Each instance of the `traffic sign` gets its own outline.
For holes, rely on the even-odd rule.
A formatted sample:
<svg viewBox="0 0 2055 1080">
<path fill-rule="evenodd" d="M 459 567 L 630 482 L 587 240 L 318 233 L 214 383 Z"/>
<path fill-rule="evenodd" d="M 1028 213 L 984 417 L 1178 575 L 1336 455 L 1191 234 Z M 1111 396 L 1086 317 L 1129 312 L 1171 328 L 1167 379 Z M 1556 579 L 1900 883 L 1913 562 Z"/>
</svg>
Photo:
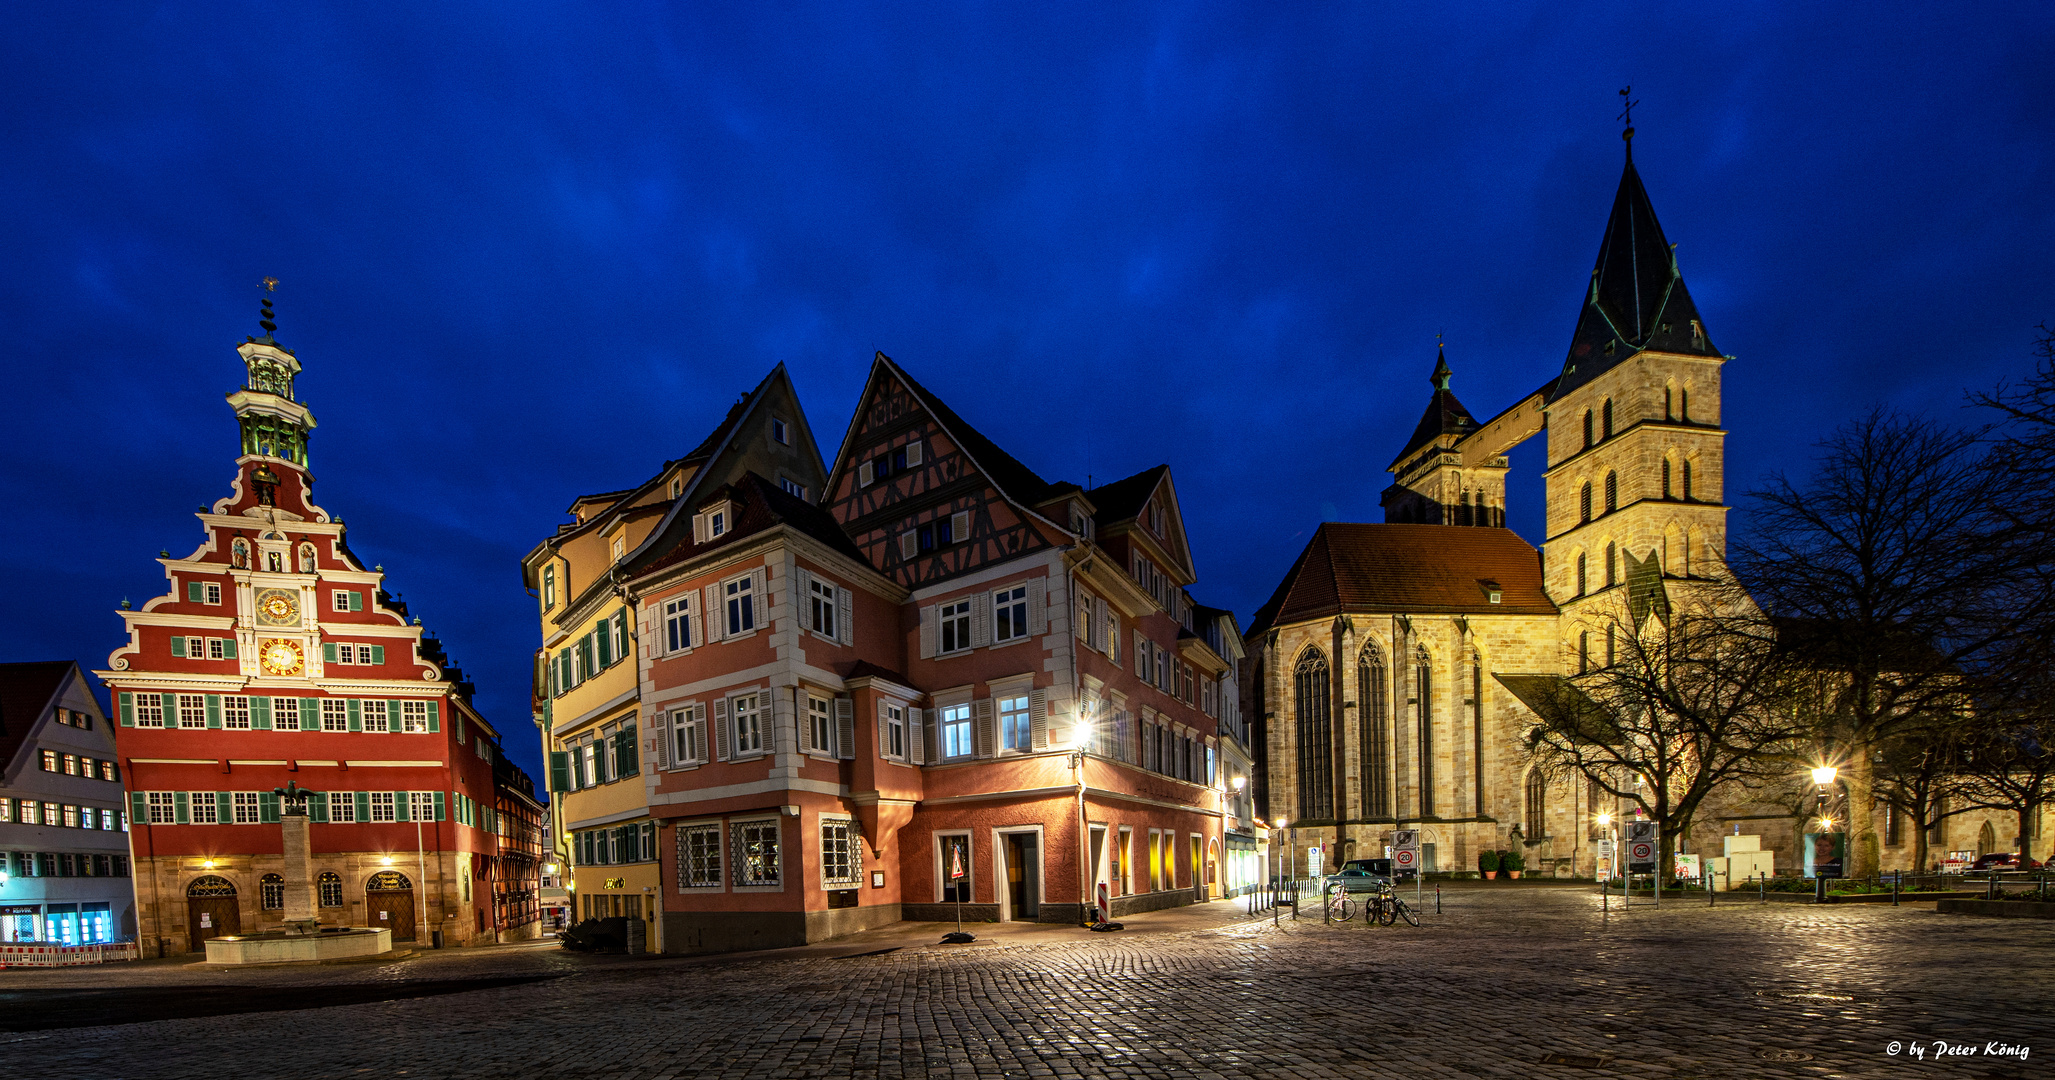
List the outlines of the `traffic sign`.
<svg viewBox="0 0 2055 1080">
<path fill-rule="evenodd" d="M 1643 820 L 1626 822 L 1625 853 L 1626 869 L 1629 874 L 1654 874 L 1658 872 L 1658 853 L 1659 831 L 1656 822 Z"/>
<path fill-rule="evenodd" d="M 1597 843 L 1597 853 L 1599 858 L 1604 859 L 1610 859 L 1613 854 L 1613 841 L 1609 838 L 1602 838 Z"/>
<path fill-rule="evenodd" d="M 1411 873 L 1418 868 L 1418 842 L 1419 831 L 1414 829 L 1394 829 L 1391 854 L 1394 871 L 1402 874 Z"/>
</svg>

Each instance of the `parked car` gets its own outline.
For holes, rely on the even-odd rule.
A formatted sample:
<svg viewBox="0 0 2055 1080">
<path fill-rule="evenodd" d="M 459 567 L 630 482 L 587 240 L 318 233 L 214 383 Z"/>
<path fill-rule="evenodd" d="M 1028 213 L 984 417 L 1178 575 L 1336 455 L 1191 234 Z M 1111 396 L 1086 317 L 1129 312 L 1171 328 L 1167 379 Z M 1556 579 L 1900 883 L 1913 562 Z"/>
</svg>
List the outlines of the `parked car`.
<svg viewBox="0 0 2055 1080">
<path fill-rule="evenodd" d="M 1363 859 L 1346 862 L 1336 873 L 1327 876 L 1325 882 L 1351 893 L 1365 893 L 1392 884 L 1389 859 Z"/>
<path fill-rule="evenodd" d="M 1972 872 L 2016 870 L 2037 870 L 2042 868 L 2043 863 L 2029 858 L 2022 860 L 2018 853 L 2007 853 L 1997 852 L 1979 856 L 1971 868 Z"/>
</svg>

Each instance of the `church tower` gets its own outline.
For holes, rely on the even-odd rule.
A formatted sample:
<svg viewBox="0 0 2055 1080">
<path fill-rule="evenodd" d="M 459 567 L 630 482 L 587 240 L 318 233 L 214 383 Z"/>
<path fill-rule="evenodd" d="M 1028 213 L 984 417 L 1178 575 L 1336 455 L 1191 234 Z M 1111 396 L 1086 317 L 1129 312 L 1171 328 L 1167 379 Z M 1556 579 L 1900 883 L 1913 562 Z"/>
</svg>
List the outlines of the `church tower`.
<svg viewBox="0 0 2055 1080">
<path fill-rule="evenodd" d="M 1452 372 L 1445 359 L 1445 349 L 1439 349 L 1430 382 L 1434 388 L 1430 401 L 1406 446 L 1388 468 L 1396 480 L 1380 496 L 1386 522 L 1504 527 L 1506 459 L 1502 454 L 1492 454 L 1465 466 L 1462 442 L 1479 431 L 1481 426 L 1450 390 Z"/>
<path fill-rule="evenodd" d="M 1725 358 L 1712 344 L 1631 158 L 1632 127 L 1628 127 L 1625 166 L 1562 374 L 1542 395 L 1547 435 L 1545 578 L 1548 590 L 1567 616 L 1565 632 L 1580 665 L 1604 662 L 1577 625 L 1577 614 L 1620 595 L 1611 591 L 1635 582 L 1686 581 L 1712 576 L 1724 562 L 1725 539 L 1720 374 Z"/>
</svg>

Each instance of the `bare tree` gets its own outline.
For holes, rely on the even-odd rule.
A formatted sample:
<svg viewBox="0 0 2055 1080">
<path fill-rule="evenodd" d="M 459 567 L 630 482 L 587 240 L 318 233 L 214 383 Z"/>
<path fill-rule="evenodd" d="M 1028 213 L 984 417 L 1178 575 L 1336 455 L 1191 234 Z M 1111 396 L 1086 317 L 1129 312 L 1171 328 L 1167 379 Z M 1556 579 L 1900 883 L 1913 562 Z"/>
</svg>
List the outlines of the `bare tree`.
<svg viewBox="0 0 2055 1080">
<path fill-rule="evenodd" d="M 2010 487 L 2007 475 L 1986 456 L 1980 432 L 1953 429 L 1919 418 L 1877 411 L 1840 429 L 1824 443 L 1814 471 L 1799 484 L 1778 473 L 1750 494 L 1748 539 L 1734 544 L 1731 563 L 1741 581 L 1765 610 L 1803 633 L 1786 635 L 1814 670 L 1832 674 L 1833 695 L 1816 710 L 1818 753 L 1841 768 L 1849 796 L 1850 874 L 1865 877 L 1878 869 L 1880 847 L 1874 820 L 1874 756 L 1879 746 L 1930 717 L 1959 708 L 1966 680 L 1994 667 L 2024 631 L 2014 614 L 2046 589 L 2043 581 L 2019 572 L 2032 561 L 2021 530 L 2001 512 Z"/>
<path fill-rule="evenodd" d="M 1672 866 L 1670 855 L 1710 795 L 1787 777 L 1803 748 L 1809 722 L 1791 703 L 1794 669 L 1777 643 L 1774 626 L 1744 600 L 1737 605 L 1730 590 L 1697 585 L 1682 589 L 1673 604 L 1651 561 L 1644 574 L 1631 575 L 1627 595 L 1599 619 L 1608 638 L 1608 662 L 1560 680 L 1533 680 L 1525 697 L 1538 718 L 1526 737 L 1531 758 L 1550 776 L 1579 775 L 1616 797 L 1630 801 L 1661 827 L 1661 867 Z"/>
<path fill-rule="evenodd" d="M 1966 717 L 1953 713 L 1916 719 L 1876 745 L 1873 754 L 1873 786 L 1877 801 L 1890 807 L 1915 829 L 1910 868 L 1923 871 L 1929 864 L 1929 839 L 1943 821 L 1967 809 L 1961 801 L 1942 798 L 1958 789 L 1963 739 L 1970 729 Z"/>
</svg>

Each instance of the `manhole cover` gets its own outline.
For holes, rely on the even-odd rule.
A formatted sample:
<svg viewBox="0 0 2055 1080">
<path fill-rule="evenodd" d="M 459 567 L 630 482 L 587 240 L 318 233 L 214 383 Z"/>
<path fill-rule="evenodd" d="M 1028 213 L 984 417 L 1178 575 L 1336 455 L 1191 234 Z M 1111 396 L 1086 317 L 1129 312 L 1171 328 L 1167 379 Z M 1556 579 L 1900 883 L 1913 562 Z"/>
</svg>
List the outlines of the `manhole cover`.
<svg viewBox="0 0 2055 1080">
<path fill-rule="evenodd" d="M 1783 1062 L 1799 1062 L 1812 1060 L 1814 1055 L 1804 1051 L 1792 1049 L 1766 1049 L 1757 1052 L 1757 1056 L 1763 1060 Z"/>
<path fill-rule="evenodd" d="M 1601 1057 L 1555 1053 L 1548 1053 L 1539 1062 L 1545 1064 L 1584 1068 L 1601 1068 L 1607 1060 Z"/>
</svg>

